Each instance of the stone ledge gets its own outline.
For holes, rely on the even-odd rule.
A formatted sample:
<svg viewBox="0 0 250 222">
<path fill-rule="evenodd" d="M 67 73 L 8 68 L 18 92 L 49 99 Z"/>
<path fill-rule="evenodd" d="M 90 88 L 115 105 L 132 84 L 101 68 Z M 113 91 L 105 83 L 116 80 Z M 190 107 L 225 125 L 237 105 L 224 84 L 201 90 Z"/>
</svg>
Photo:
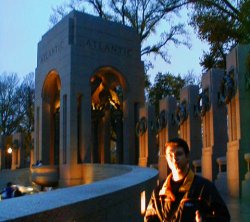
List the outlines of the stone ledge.
<svg viewBox="0 0 250 222">
<path fill-rule="evenodd" d="M 122 165 L 122 167 L 129 169 L 130 171 L 120 176 L 117 176 L 90 184 L 60 189 L 49 192 L 5 200 L 1 202 L 0 207 L 1 216 L 0 221 L 62 221 L 62 217 L 64 221 L 87 221 L 91 218 L 92 221 L 114 221 L 108 216 L 111 214 L 117 217 L 122 217 L 123 221 L 143 221 L 143 217 L 140 213 L 140 208 L 141 198 L 140 193 L 146 191 L 147 196 L 149 196 L 156 182 L 158 174 L 157 170 L 149 168 L 142 168 L 135 166 Z M 121 165 L 110 165 L 107 167 L 117 167 L 121 167 Z M 16 209 L 12 211 L 8 209 Z"/>
</svg>

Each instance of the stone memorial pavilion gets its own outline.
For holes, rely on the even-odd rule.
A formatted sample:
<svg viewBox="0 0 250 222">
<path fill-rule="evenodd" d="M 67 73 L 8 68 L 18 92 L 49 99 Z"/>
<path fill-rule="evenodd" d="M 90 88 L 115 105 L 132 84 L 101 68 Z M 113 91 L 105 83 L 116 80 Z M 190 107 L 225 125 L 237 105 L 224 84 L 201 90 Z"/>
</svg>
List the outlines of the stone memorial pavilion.
<svg viewBox="0 0 250 222">
<path fill-rule="evenodd" d="M 81 163 L 102 163 L 137 164 L 139 156 L 138 149 L 135 148 L 138 140 L 135 133 L 135 127 L 140 105 L 144 105 L 144 66 L 141 60 L 140 51 L 140 40 L 134 29 L 112 22 L 108 22 L 96 17 L 73 11 L 44 35 L 38 45 L 38 50 L 35 89 L 35 144 L 34 159 L 43 161 L 44 165 L 59 165 L 61 183 L 67 185 L 71 179 L 80 181 L 83 173 L 81 167 Z"/>
</svg>

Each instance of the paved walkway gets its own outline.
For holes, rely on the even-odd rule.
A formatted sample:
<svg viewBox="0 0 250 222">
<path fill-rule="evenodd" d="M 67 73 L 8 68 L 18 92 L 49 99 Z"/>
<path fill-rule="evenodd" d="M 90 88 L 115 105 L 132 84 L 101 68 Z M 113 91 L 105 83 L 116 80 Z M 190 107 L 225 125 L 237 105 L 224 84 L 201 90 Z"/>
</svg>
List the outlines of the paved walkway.
<svg viewBox="0 0 250 222">
<path fill-rule="evenodd" d="M 228 197 L 224 197 L 224 199 L 228 207 L 231 217 L 231 222 L 250 222 L 250 199 L 249 201 L 245 201 L 237 199 L 230 198 Z"/>
</svg>

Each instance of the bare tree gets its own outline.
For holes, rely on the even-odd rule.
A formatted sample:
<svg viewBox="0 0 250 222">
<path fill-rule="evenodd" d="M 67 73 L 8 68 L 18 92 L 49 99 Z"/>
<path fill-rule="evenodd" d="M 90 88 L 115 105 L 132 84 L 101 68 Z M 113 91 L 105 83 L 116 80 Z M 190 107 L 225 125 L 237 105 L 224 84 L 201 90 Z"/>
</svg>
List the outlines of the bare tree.
<svg viewBox="0 0 250 222">
<path fill-rule="evenodd" d="M 16 73 L 6 74 L 8 73 L 3 73 L 0 77 L 0 135 L 10 135 L 14 132 L 15 132 L 19 125 L 21 121 L 22 117 L 22 113 L 21 102 L 17 92 L 18 88 L 19 80 Z"/>
<path fill-rule="evenodd" d="M 175 22 L 176 17 L 178 21 L 178 13 L 181 7 L 191 2 L 188 0 L 113 0 L 71 0 L 69 4 L 64 4 L 53 9 L 53 13 L 50 17 L 50 21 L 53 25 L 66 15 L 72 9 L 91 13 L 97 15 L 106 20 L 114 21 L 134 28 L 137 32 L 141 41 L 141 54 L 145 63 L 147 63 L 147 67 L 152 67 L 152 63 L 146 61 L 148 55 L 153 54 L 162 58 L 167 62 L 169 62 L 169 58 L 167 51 L 169 44 L 173 44 L 177 45 L 182 44 L 189 46 L 189 39 L 187 33 L 184 28 L 184 25 L 178 22 Z"/>
<path fill-rule="evenodd" d="M 23 146 L 24 152 L 23 154 L 26 158 L 30 156 L 30 151 L 33 147 L 32 134 L 34 130 L 34 108 L 35 92 L 34 73 L 32 72 L 25 76 L 21 84 L 18 88 L 17 93 L 19 96 L 21 102 L 21 106 L 22 116 L 21 121 L 17 129 L 18 131 L 22 133 L 23 137 Z"/>
<path fill-rule="evenodd" d="M 34 128 L 34 106 L 35 92 L 34 73 L 32 72 L 28 74 L 27 74 L 24 79 L 17 91 L 18 94 L 21 101 L 22 118 L 20 124 L 18 128 L 18 130 L 22 132 L 29 133 L 33 132 Z"/>
</svg>

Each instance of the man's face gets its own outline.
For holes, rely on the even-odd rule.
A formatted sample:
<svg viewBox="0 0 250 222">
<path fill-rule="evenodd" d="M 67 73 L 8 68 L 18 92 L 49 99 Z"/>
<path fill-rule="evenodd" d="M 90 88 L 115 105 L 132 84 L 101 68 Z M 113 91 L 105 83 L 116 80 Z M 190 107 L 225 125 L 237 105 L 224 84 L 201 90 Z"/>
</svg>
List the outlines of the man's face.
<svg viewBox="0 0 250 222">
<path fill-rule="evenodd" d="M 188 167 L 188 164 L 189 160 L 187 156 L 186 156 L 184 151 L 183 148 L 179 147 L 167 146 L 166 151 L 166 159 L 168 163 L 170 169 L 174 172 L 180 173 L 185 171 Z"/>
</svg>

